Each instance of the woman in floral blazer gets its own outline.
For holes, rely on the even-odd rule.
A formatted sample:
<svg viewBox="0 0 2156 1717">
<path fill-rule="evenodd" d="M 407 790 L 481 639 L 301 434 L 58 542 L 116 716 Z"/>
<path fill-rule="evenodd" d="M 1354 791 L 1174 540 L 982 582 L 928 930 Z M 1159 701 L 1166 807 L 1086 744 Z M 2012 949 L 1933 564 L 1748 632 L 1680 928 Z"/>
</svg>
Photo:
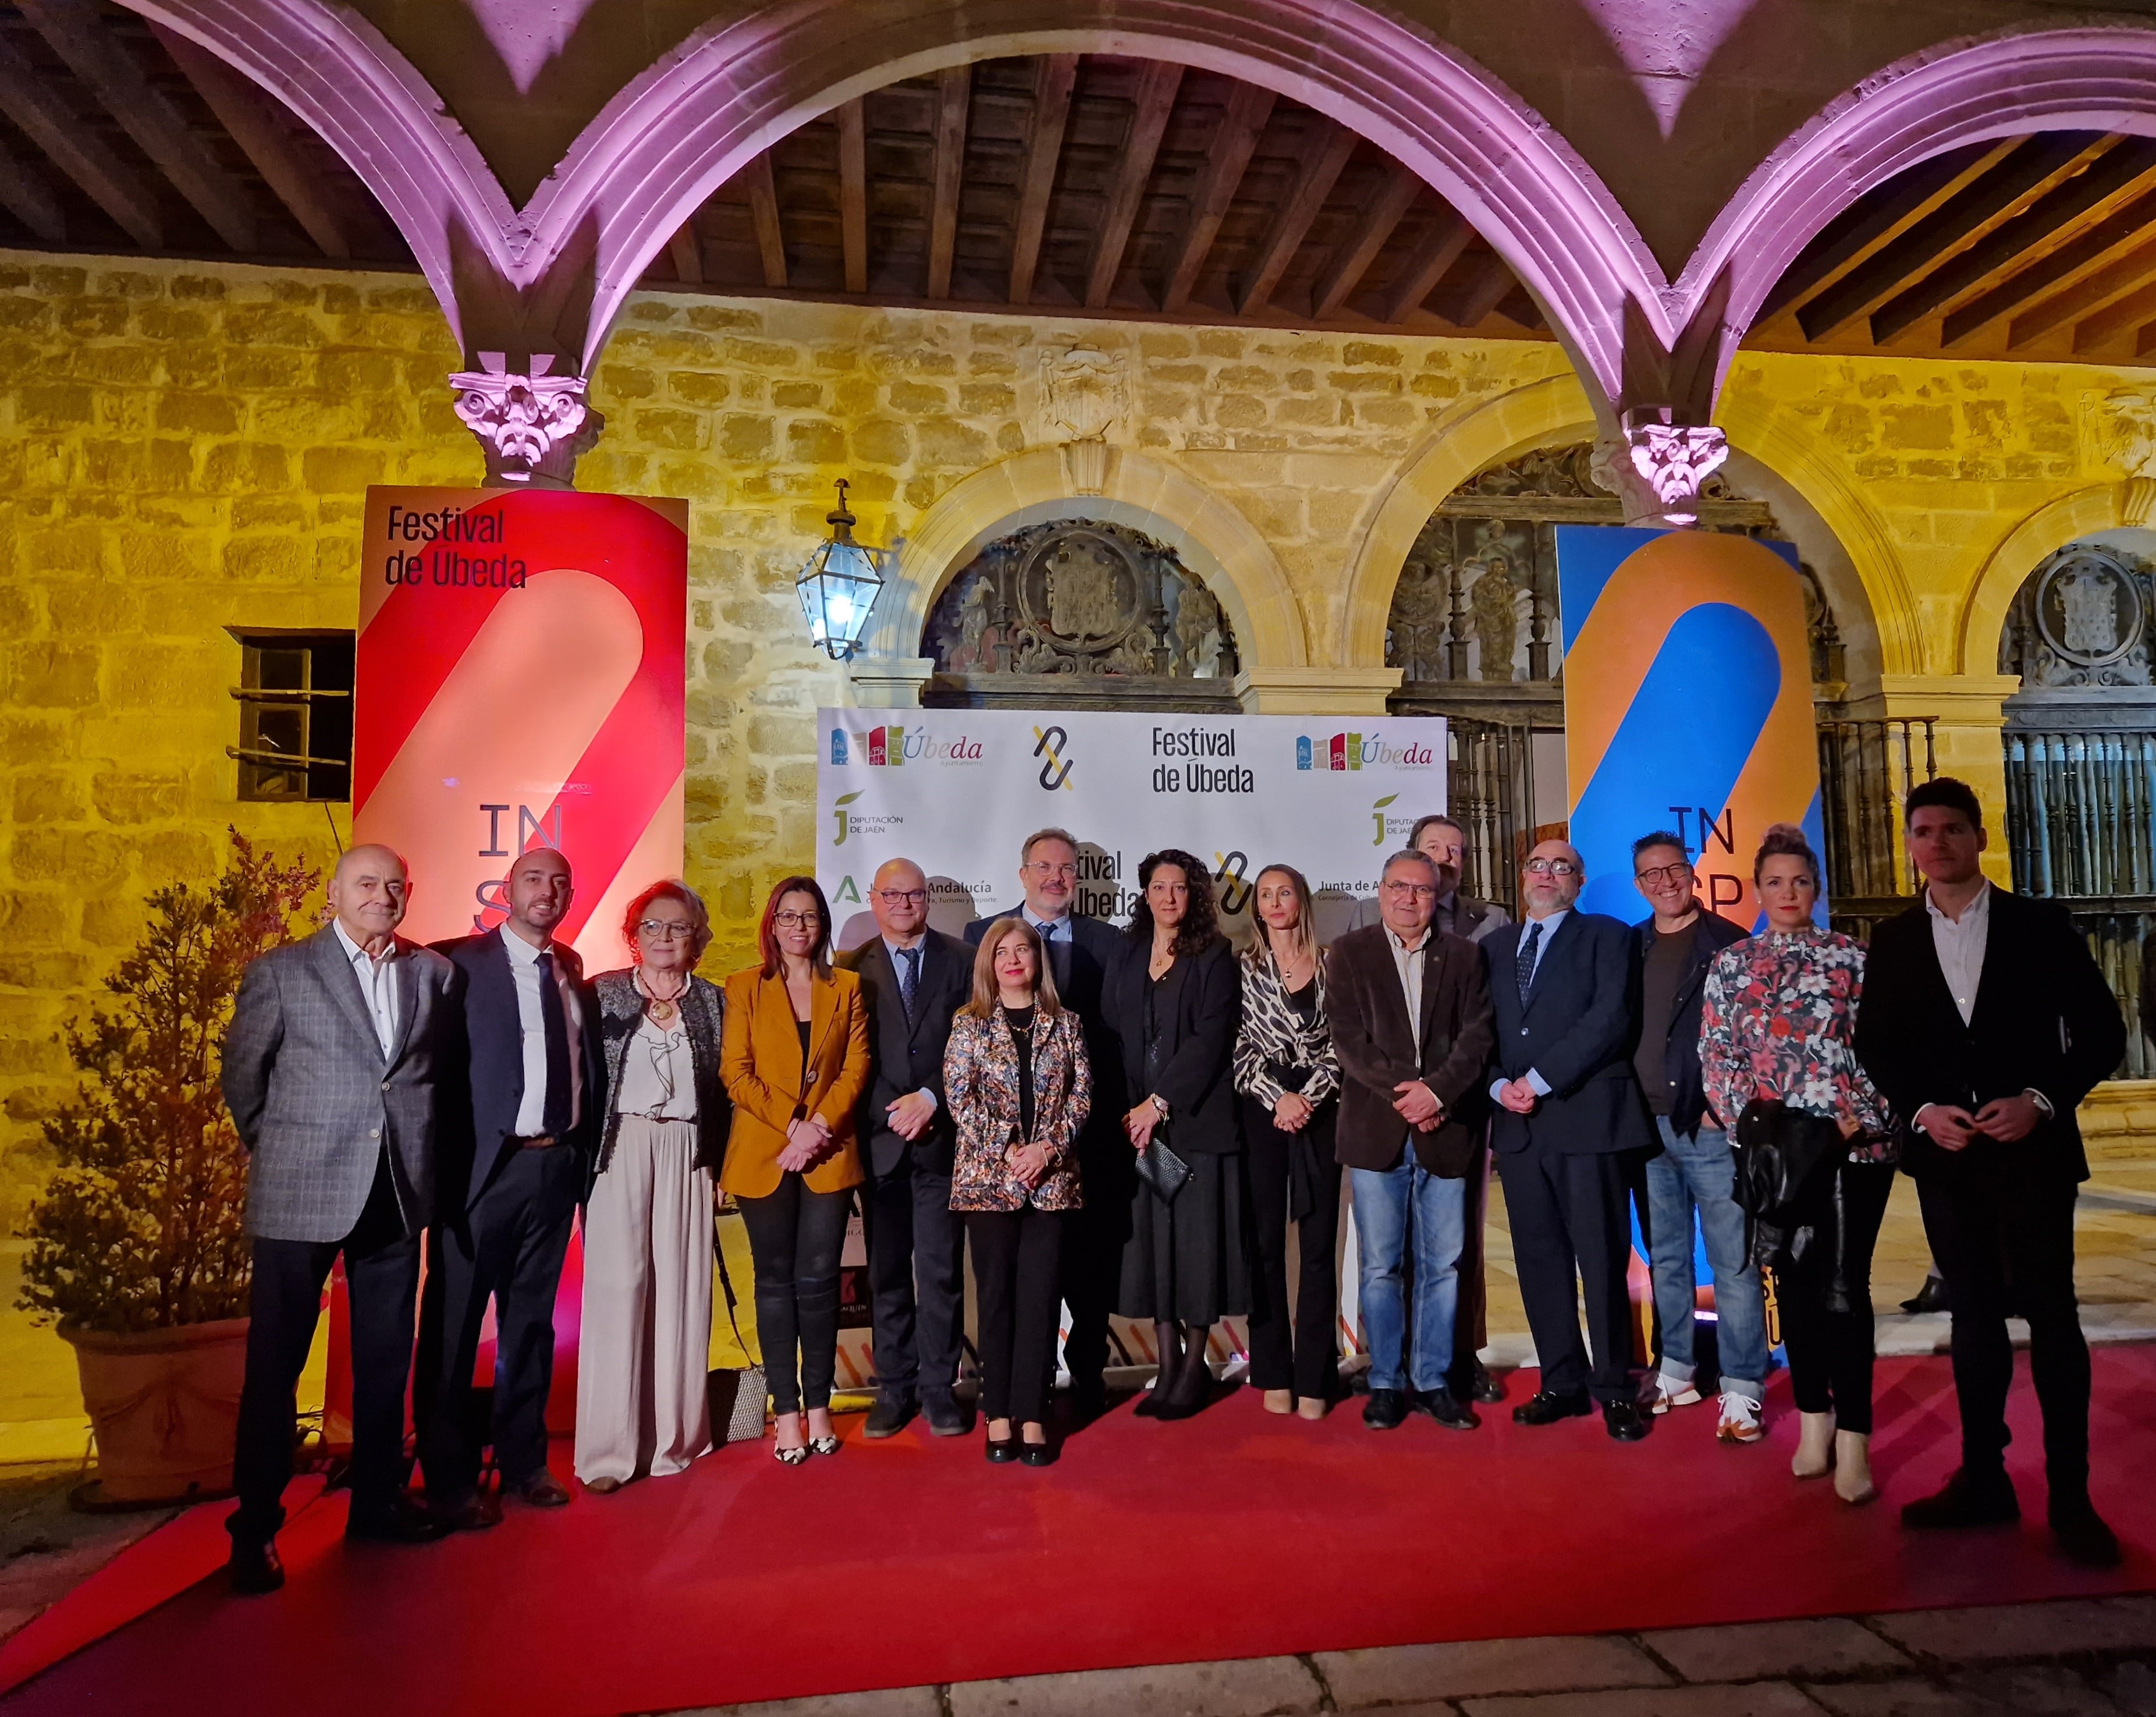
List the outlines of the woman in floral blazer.
<svg viewBox="0 0 2156 1717">
<path fill-rule="evenodd" d="M 988 1420 L 988 1459 L 1045 1467 L 1057 1457 L 1045 1433 L 1045 1404 L 1057 1329 L 1060 1253 L 1065 1213 L 1081 1206 L 1075 1142 L 1091 1110 L 1091 1074 L 1081 1021 L 1060 1005 L 1037 932 L 1015 914 L 991 924 L 976 955 L 971 997 L 954 1017 L 945 1053 L 943 1082 L 957 1134 L 951 1209 L 963 1214 L 972 1250 L 978 1293 L 983 1413 Z"/>
<path fill-rule="evenodd" d="M 1700 1052 L 1707 1097 L 1725 1127 L 1732 1130 L 1747 1105 L 1765 1098 L 1836 1124 L 1849 1148 L 1818 1169 L 1804 1186 L 1799 1209 L 1812 1236 L 1794 1261 L 1776 1272 L 1777 1302 L 1802 1429 L 1792 1470 L 1801 1478 L 1835 1474 L 1837 1493 L 1853 1504 L 1876 1496 L 1868 1464 L 1874 1347 L 1870 1283 L 1871 1257 L 1894 1176 L 1893 1128 L 1886 1104 L 1857 1061 L 1852 1039 L 1866 959 L 1861 944 L 1812 923 L 1820 884 L 1818 863 L 1800 829 L 1785 823 L 1768 829 L 1755 862 L 1755 884 L 1768 920 L 1766 931 L 1718 954 L 1705 984 Z"/>
</svg>

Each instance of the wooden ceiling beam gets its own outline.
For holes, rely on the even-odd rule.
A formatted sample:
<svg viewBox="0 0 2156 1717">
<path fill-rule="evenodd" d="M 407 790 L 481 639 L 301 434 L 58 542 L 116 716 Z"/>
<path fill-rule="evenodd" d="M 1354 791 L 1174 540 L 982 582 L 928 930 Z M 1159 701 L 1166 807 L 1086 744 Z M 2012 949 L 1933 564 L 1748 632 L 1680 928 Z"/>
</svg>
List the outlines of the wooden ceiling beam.
<svg viewBox="0 0 2156 1717">
<path fill-rule="evenodd" d="M 1178 256 L 1163 294 L 1161 307 L 1172 312 L 1186 307 L 1262 132 L 1278 99 L 1274 91 L 1240 81 L 1234 85 L 1221 125 L 1213 138 Z"/>
<path fill-rule="evenodd" d="M 949 297 L 964 167 L 972 87 L 972 66 L 961 64 L 938 73 L 927 294 L 932 301 Z"/>
<path fill-rule="evenodd" d="M 1010 303 L 1021 306 L 1030 301 L 1079 64 L 1078 54 L 1042 55 L 1037 63 L 1032 113 L 1029 126 L 1024 164 L 1020 176 L 1008 296 Z"/>
<path fill-rule="evenodd" d="M 2008 327 L 2008 351 L 2020 349 L 2061 326 L 2086 316 L 2131 292 L 2156 273 L 2156 243 L 2143 242 L 2063 290 L 2014 317 Z"/>
<path fill-rule="evenodd" d="M 355 233 L 341 200 L 313 164 L 306 162 L 272 98 L 224 61 L 196 43 L 154 20 L 150 26 L 161 44 L 294 218 L 326 258 L 346 261 L 355 254 Z"/>
<path fill-rule="evenodd" d="M 865 294 L 868 285 L 869 259 L 868 245 L 865 98 L 858 97 L 841 105 L 837 112 L 840 218 L 844 289 L 850 295 Z"/>
<path fill-rule="evenodd" d="M 1447 319 L 1461 330 L 1472 329 L 1497 308 L 1517 283 L 1507 260 L 1494 252 L 1481 261 L 1476 273 L 1469 277 L 1447 312 Z"/>
<path fill-rule="evenodd" d="M 1815 342 L 1831 337 L 2003 221 L 2026 199 L 2084 167 L 2108 140 L 2105 133 L 2070 131 L 2036 134 L 1925 218 L 1912 225 L 1799 307 L 1795 316 L 1807 341 Z"/>
<path fill-rule="evenodd" d="M 2156 141 L 2124 137 L 2090 164 L 1876 310 L 1869 320 L 1873 342 L 1888 344 L 2022 258 L 2035 260 L 2123 198 L 2148 188 L 2156 175 Z"/>
<path fill-rule="evenodd" d="M 743 169 L 741 176 L 746 183 L 766 288 L 782 290 L 788 286 L 788 272 L 771 151 L 767 149 L 756 155 Z"/>
<path fill-rule="evenodd" d="M 1168 62 L 1149 61 L 1139 76 L 1130 125 L 1113 186 L 1102 217 L 1083 302 L 1090 308 L 1104 308 L 1114 287 L 1183 77 L 1184 67 Z"/>
<path fill-rule="evenodd" d="M 19 54 L 11 44 L 0 37 L 0 109 L 59 169 L 81 188 L 146 251 L 162 249 L 163 231 L 154 194 L 140 173 L 114 154 L 53 91 L 47 79 Z"/>
<path fill-rule="evenodd" d="M 2072 347 L 2076 356 L 2085 356 L 2097 352 L 2120 337 L 2156 319 L 2156 281 L 2152 281 L 2077 321 L 2074 329 Z"/>
<path fill-rule="evenodd" d="M 1306 144 L 1303 168 L 1293 190 L 1281 205 L 1261 245 L 1257 261 L 1237 303 L 1238 313 L 1247 316 L 1264 306 L 1288 270 L 1360 139 L 1357 133 L 1317 114 L 1312 115 L 1317 132 Z"/>
<path fill-rule="evenodd" d="M 1420 306 L 1464 251 L 1474 235 L 1472 226 L 1448 206 L 1441 208 L 1414 251 L 1403 263 L 1399 278 L 1389 290 L 1381 319 L 1389 324 L 1399 324 Z"/>
<path fill-rule="evenodd" d="M 1312 316 L 1319 321 L 1331 316 L 1353 293 L 1423 187 L 1423 181 L 1410 169 L 1394 160 L 1358 228 L 1345 239 L 1313 292 Z"/>
<path fill-rule="evenodd" d="M 244 185 L 225 170 L 166 95 L 151 85 L 126 45 L 100 19 L 97 0 L 17 0 L 19 10 L 165 177 L 235 252 L 252 254 L 257 249 L 257 213 Z"/>
<path fill-rule="evenodd" d="M 2135 198 L 2011 273 L 1987 291 L 1947 314 L 1942 326 L 1942 346 L 1949 348 L 1974 337 L 1989 325 L 2024 305 L 2093 280 L 2145 236 L 2143 229 L 2156 223 L 2156 191 Z M 2041 322 L 2031 332 L 2040 333 L 2073 314 L 2071 310 Z M 2046 310 L 2041 305 L 2030 314 L 2042 319 Z"/>
<path fill-rule="evenodd" d="M 670 238 L 668 248 L 677 280 L 685 285 L 702 285 L 705 280 L 701 241 L 693 217 Z"/>
<path fill-rule="evenodd" d="M 64 212 L 50 188 L 33 166 L 20 159 L 10 150 L 0 143 L 0 203 L 45 243 L 55 245 L 65 244 L 66 232 Z"/>
</svg>

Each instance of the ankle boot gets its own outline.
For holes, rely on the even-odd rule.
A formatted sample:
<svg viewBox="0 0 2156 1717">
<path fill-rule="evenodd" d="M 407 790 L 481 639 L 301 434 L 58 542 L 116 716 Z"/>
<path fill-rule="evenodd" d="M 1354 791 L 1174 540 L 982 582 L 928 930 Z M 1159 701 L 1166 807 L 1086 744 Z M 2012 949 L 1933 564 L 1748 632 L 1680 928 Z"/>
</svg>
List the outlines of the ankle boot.
<svg viewBox="0 0 2156 1717">
<path fill-rule="evenodd" d="M 1209 1326 L 1188 1325 L 1184 1327 L 1182 1363 L 1168 1390 L 1167 1398 L 1159 1404 L 1155 1416 L 1164 1418 L 1185 1418 L 1201 1410 L 1209 1401 L 1213 1379 L 1207 1361 Z"/>
<path fill-rule="evenodd" d="M 1833 1412 L 1799 1414 L 1800 1434 L 1799 1448 L 1790 1464 L 1793 1474 L 1802 1480 L 1825 1477 L 1835 1465 L 1836 1420 Z"/>
<path fill-rule="evenodd" d="M 1834 1441 L 1835 1488 L 1839 1498 L 1853 1506 L 1868 1503 L 1876 1497 L 1877 1492 L 1872 1478 L 1868 1459 L 1869 1435 L 1836 1430 Z"/>
<path fill-rule="evenodd" d="M 1157 1416 L 1167 1401 L 1182 1367 L 1182 1325 L 1173 1321 L 1156 1321 L 1157 1372 L 1152 1386 L 1135 1411 L 1146 1416 Z"/>
</svg>

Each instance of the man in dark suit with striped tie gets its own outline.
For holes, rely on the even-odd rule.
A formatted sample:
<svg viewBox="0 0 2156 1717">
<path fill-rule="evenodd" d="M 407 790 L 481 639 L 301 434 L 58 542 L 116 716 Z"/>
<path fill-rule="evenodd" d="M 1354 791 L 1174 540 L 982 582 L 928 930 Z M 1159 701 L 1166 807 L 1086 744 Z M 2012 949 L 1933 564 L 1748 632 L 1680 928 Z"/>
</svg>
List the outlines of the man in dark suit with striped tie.
<svg viewBox="0 0 2156 1717">
<path fill-rule="evenodd" d="M 956 1132 L 943 1095 L 942 1062 L 954 1013 L 970 995 L 973 951 L 958 939 L 929 928 L 927 880 L 918 865 L 901 857 L 881 865 L 870 884 L 869 902 L 880 933 L 836 962 L 860 976 L 868 1009 L 873 1072 L 857 1115 L 869 1178 L 862 1195 L 879 1398 L 864 1430 L 872 1440 L 894 1436 L 919 1409 L 936 1436 L 963 1435 L 971 1418 L 952 1396 L 963 1350 L 964 1228 L 950 1207 Z"/>
</svg>

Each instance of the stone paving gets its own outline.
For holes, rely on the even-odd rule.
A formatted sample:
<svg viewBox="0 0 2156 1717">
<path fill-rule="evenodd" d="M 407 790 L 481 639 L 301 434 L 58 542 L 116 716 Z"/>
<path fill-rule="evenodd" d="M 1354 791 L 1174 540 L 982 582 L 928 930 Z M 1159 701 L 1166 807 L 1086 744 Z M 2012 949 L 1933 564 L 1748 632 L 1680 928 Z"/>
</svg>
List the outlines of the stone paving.
<svg viewBox="0 0 2156 1717">
<path fill-rule="evenodd" d="M 965 1683 L 695 1710 L 675 1717 L 1291 1717 L 1291 1714 L 1370 1711 L 1388 1717 L 2001 1717 L 2001 1714 L 2156 1714 L 2156 1596 L 2135 1596 L 2000 1606 L 1763 1622 L 1614 1635 L 1469 1642 Z"/>
</svg>

